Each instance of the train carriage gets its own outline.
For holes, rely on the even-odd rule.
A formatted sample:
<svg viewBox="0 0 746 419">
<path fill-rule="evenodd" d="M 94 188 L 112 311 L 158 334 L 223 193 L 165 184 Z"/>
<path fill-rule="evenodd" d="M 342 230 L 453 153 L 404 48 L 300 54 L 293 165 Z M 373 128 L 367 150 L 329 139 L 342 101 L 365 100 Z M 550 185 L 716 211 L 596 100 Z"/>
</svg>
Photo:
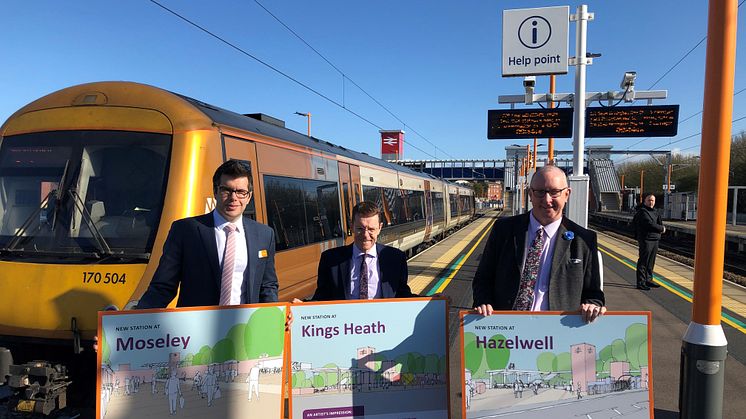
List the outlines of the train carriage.
<svg viewBox="0 0 746 419">
<path fill-rule="evenodd" d="M 381 207 L 384 227 L 379 241 L 410 251 L 466 221 L 474 214 L 473 191 L 285 128 L 282 122 L 261 114 L 242 115 L 151 86 L 128 82 L 98 82 L 71 87 L 40 98 L 13 114 L 0 129 L 0 288 L 0 347 L 15 342 L 92 339 L 96 330 L 96 312 L 105 308 L 130 308 L 146 289 L 155 270 L 172 221 L 207 212 L 215 207 L 210 176 L 225 159 L 239 159 L 251 167 L 254 195 L 246 215 L 272 227 L 276 234 L 276 258 L 281 300 L 307 296 L 315 287 L 316 267 L 321 251 L 352 242 L 351 208 L 363 199 L 374 201 Z"/>
</svg>

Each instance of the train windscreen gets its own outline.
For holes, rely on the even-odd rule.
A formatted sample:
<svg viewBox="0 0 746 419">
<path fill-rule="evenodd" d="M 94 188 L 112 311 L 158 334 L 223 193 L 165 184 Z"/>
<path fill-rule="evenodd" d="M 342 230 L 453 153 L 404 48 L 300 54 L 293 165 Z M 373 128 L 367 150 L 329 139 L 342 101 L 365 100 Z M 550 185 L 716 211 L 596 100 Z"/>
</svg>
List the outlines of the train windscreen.
<svg viewBox="0 0 746 419">
<path fill-rule="evenodd" d="M 158 227 L 164 196 L 171 143 L 171 136 L 162 134 L 113 131 L 55 131 L 16 135 L 3 138 L 0 144 L 0 254 L 5 259 L 55 263 L 90 258 L 115 263 L 148 259 Z"/>
</svg>

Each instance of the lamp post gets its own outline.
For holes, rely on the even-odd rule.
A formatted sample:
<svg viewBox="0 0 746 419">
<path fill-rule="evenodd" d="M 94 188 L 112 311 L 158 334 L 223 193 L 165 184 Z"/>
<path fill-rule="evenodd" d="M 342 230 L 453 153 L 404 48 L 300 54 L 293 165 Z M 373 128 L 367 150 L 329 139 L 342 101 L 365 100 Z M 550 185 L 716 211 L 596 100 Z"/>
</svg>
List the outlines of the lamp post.
<svg viewBox="0 0 746 419">
<path fill-rule="evenodd" d="M 310 138 L 311 136 L 311 114 L 310 112 L 304 113 L 299 112 L 295 112 L 296 115 L 302 116 L 307 118 L 307 134 Z"/>
</svg>

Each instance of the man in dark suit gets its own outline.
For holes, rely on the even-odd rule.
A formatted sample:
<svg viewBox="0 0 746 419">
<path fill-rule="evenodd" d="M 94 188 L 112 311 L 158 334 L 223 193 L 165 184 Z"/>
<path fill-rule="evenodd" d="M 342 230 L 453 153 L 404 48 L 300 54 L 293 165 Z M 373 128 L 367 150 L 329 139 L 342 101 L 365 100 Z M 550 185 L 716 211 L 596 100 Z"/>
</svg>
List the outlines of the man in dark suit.
<svg viewBox="0 0 746 419">
<path fill-rule="evenodd" d="M 646 290 L 660 287 L 660 285 L 654 282 L 653 272 L 661 234 L 666 230 L 660 215 L 655 209 L 655 204 L 656 200 L 655 195 L 651 193 L 646 193 L 644 199 L 644 204 L 639 206 L 631 224 L 635 227 L 636 238 L 638 242 L 638 259 L 636 267 L 637 289 Z"/>
<path fill-rule="evenodd" d="M 533 208 L 529 213 L 502 219 L 495 222 L 485 247 L 473 283 L 473 296 L 475 310 L 484 315 L 491 315 L 493 310 L 564 311 L 579 310 L 588 323 L 606 311 L 604 294 L 601 288 L 596 233 L 580 226 L 563 216 L 562 212 L 571 192 L 564 171 L 554 166 L 545 166 L 538 169 L 532 178 L 529 193 Z"/>
<path fill-rule="evenodd" d="M 157 269 L 149 286 L 138 303 L 138 308 L 164 308 L 171 302 L 179 289 L 178 307 L 246 304 L 277 301 L 278 282 L 274 265 L 275 241 L 273 229 L 242 216 L 252 194 L 252 181 L 250 169 L 236 160 L 230 160 L 219 166 L 213 177 L 213 189 L 216 202 L 215 210 L 207 214 L 175 221 L 172 225 Z"/>
<path fill-rule="evenodd" d="M 353 244 L 327 250 L 322 253 L 318 268 L 317 288 L 311 300 L 331 300 L 389 298 L 397 298 L 416 297 L 407 285 L 408 275 L 407 261 L 404 253 L 396 248 L 376 243 L 382 225 L 378 208 L 375 204 L 363 201 L 357 204 L 353 209 L 353 230 L 354 240 Z"/>
</svg>

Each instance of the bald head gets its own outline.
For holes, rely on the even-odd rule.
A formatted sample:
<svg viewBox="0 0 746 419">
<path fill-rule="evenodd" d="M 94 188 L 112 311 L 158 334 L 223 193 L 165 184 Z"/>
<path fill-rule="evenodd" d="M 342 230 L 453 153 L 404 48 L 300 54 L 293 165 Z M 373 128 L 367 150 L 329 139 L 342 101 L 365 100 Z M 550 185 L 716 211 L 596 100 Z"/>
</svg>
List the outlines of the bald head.
<svg viewBox="0 0 746 419">
<path fill-rule="evenodd" d="M 537 220 L 542 225 L 547 225 L 562 218 L 563 209 L 569 197 L 571 191 L 564 171 L 555 166 L 543 166 L 536 171 L 531 180 L 530 187 L 530 197 L 533 208 L 532 213 Z"/>
</svg>

